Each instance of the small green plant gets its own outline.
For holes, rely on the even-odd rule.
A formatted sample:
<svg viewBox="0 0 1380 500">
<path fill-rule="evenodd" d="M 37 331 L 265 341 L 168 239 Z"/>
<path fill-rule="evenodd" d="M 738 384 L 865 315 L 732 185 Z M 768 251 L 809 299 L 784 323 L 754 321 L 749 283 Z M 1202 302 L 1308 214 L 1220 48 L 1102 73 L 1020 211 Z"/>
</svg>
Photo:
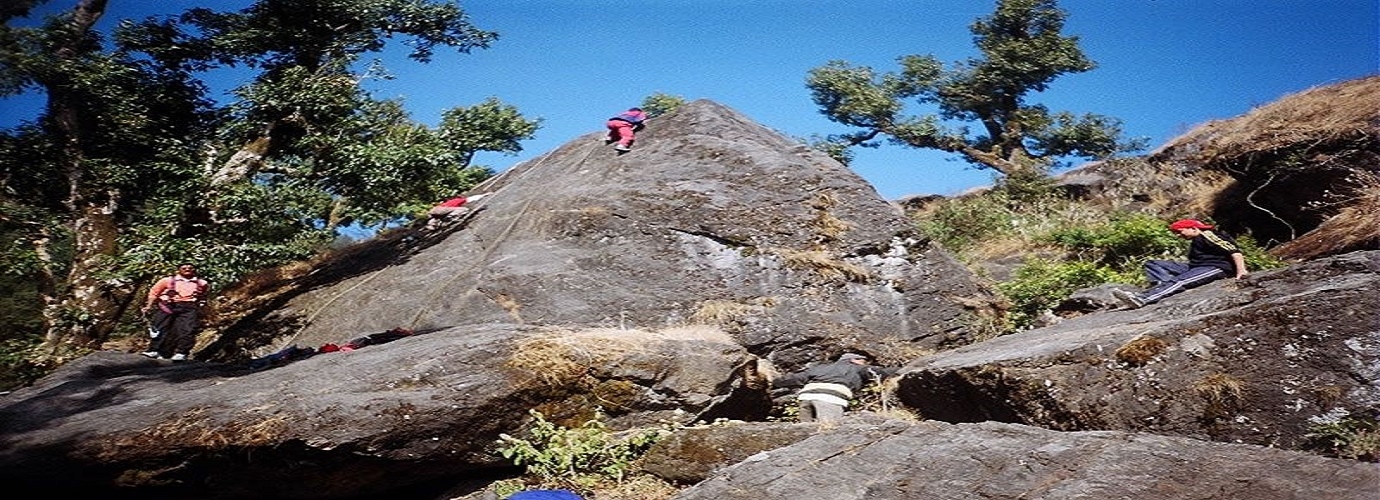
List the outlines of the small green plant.
<svg viewBox="0 0 1380 500">
<path fill-rule="evenodd" d="M 525 466 L 528 473 L 537 477 L 542 483 L 587 492 L 607 482 L 620 483 L 624 480 L 634 461 L 664 435 L 664 429 L 641 430 L 621 436 L 611 431 L 597 417 L 576 428 L 566 428 L 548 421 L 537 410 L 528 410 L 534 419 L 529 430 L 530 439 L 523 439 L 504 434 L 499 435 L 500 453 L 516 465 Z"/>
<path fill-rule="evenodd" d="M 686 102 L 683 97 L 660 92 L 656 92 L 646 97 L 645 97 L 640 106 L 644 110 L 649 118 L 654 118 L 676 110 Z"/>
<path fill-rule="evenodd" d="M 1240 237 L 1235 238 L 1243 254 L 1248 270 L 1253 272 L 1257 271 L 1284 267 L 1286 262 L 1267 253 L 1256 241 L 1251 235 L 1245 235 Z"/>
<path fill-rule="evenodd" d="M 1011 232 L 1016 216 L 1010 209 L 1004 196 L 994 195 L 954 200 L 941 204 L 937 210 L 917 222 L 919 229 L 953 252 L 962 252 L 986 240 L 999 238 Z"/>
<path fill-rule="evenodd" d="M 1380 462 L 1380 412 L 1374 411 L 1362 414 L 1350 414 L 1343 411 L 1335 414 L 1331 413 L 1310 419 L 1312 424 L 1306 437 L 1308 447 L 1331 456 L 1370 462 Z"/>
<path fill-rule="evenodd" d="M 1013 279 L 997 284 L 997 288 L 1011 303 L 1011 321 L 1017 329 L 1031 326 L 1043 311 L 1050 309 L 1077 290 L 1097 285 L 1127 279 L 1124 274 L 1108 267 L 1089 262 L 1077 261 L 1062 262 L 1044 259 L 1030 258 L 1016 271 Z"/>
<path fill-rule="evenodd" d="M 1102 224 L 1067 227 L 1053 231 L 1047 237 L 1047 241 L 1068 250 L 1082 259 L 1112 267 L 1120 271 L 1138 271 L 1142 262 L 1147 259 L 1164 259 L 1183 255 L 1185 246 L 1182 240 L 1166 229 L 1165 223 L 1161 219 L 1142 214 L 1130 214 L 1117 216 Z"/>
</svg>

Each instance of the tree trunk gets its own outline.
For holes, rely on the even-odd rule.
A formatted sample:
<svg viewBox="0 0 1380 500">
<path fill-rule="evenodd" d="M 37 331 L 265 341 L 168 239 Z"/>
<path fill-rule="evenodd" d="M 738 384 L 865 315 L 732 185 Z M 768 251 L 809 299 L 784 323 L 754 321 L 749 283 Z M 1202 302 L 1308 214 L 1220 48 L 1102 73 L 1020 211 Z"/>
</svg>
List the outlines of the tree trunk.
<svg viewBox="0 0 1380 500">
<path fill-rule="evenodd" d="M 113 285 L 99 278 L 103 268 L 102 263 L 118 253 L 118 231 L 111 203 L 103 206 L 87 202 L 80 208 L 80 213 L 72 227 L 75 237 L 75 257 L 66 280 L 67 288 L 58 300 L 49 300 L 43 312 L 49 326 L 38 360 L 47 363 L 62 362 L 91 350 L 98 349 L 109 336 L 133 297 L 131 285 Z"/>
<path fill-rule="evenodd" d="M 64 288 L 44 294 L 44 315 L 47 331 L 44 342 L 34 356 L 41 365 L 60 362 L 100 346 L 112 330 L 122 308 L 119 301 L 128 299 L 129 294 L 105 289 L 96 272 L 100 263 L 116 255 L 118 230 L 113 211 L 120 194 L 87 187 L 81 93 L 72 88 L 69 75 L 60 75 L 52 80 L 42 82 L 48 94 L 47 123 L 60 148 L 70 195 L 66 203 L 71 215 L 71 229 L 76 240 L 74 260 Z M 69 38 L 56 48 L 53 55 L 56 59 L 73 61 L 83 58 L 83 40 L 104 12 L 107 0 L 80 0 L 73 11 Z"/>
<path fill-rule="evenodd" d="M 218 188 L 239 182 L 246 181 L 258 171 L 264 157 L 269 151 L 272 144 L 271 126 L 264 135 L 248 142 L 229 159 L 212 175 L 211 182 L 212 189 Z"/>
</svg>

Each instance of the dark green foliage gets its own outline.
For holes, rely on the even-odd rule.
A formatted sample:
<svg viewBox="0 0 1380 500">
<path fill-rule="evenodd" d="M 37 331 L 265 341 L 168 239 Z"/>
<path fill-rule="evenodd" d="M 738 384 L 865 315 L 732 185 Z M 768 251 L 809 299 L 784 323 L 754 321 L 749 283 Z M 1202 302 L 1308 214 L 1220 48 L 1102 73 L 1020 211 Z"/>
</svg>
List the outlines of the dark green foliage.
<svg viewBox="0 0 1380 500">
<path fill-rule="evenodd" d="M 1046 107 L 1025 102 L 1028 95 L 1045 90 L 1058 76 L 1089 71 L 1095 67 L 1078 46 L 1078 38 L 1061 34 L 1066 16 L 1054 0 L 1000 0 L 992 15 L 978 19 L 971 28 L 980 56 L 946 66 L 932 55 L 907 55 L 898 58 L 899 72 L 879 73 L 867 66 L 854 66 L 844 61 L 832 61 L 809 72 L 806 83 L 822 113 L 832 120 L 859 130 L 814 141 L 816 149 L 828 152 L 838 160 L 847 157 L 836 152 L 852 146 L 877 147 L 882 137 L 895 144 L 955 153 L 973 165 L 1009 175 L 1021 173 L 1042 174 L 1067 158 L 1103 158 L 1144 148 L 1145 140 L 1123 140 L 1120 120 L 1093 114 L 1076 115 L 1068 112 L 1051 113 Z M 906 115 L 908 101 L 931 108 L 931 114 Z"/>
<path fill-rule="evenodd" d="M 1111 282 L 1117 282 L 1125 279 L 1125 275 L 1105 266 L 1083 261 L 1058 261 L 1034 258 L 1030 258 L 1017 270 L 1013 279 L 997 284 L 998 289 L 1013 304 L 1010 321 L 1017 329 L 1029 327 L 1044 311 L 1052 308 L 1077 290 Z"/>
<path fill-rule="evenodd" d="M 1166 229 L 1166 223 L 1161 219 L 1142 214 L 1124 214 L 1114 216 L 1102 224 L 1064 227 L 1055 230 L 1048 235 L 1047 241 L 1066 249 L 1077 258 L 1109 267 L 1125 272 L 1136 272 L 1145 259 L 1168 259 L 1183 255 L 1186 245 L 1185 241 Z"/>
<path fill-rule="evenodd" d="M 33 292 L 18 295 L 66 304 L 46 316 L 86 326 L 65 331 L 60 323 L 45 325 L 55 341 L 80 349 L 101 344 L 122 320 L 118 317 L 148 284 L 182 260 L 195 262 L 218 288 L 251 271 L 309 257 L 329 246 L 343 225 L 383 225 L 407 221 L 435 202 L 465 190 L 493 174 L 489 168 L 469 164 L 475 151 L 516 152 L 539 126 L 497 100 L 449 110 L 435 130 L 412 121 L 399 102 L 376 99 L 359 86 L 364 79 L 387 77 L 380 66 L 359 64 L 362 55 L 379 52 L 391 41 L 405 42 L 414 60 L 426 62 L 441 46 L 463 52 L 488 46 L 498 35 L 473 27 L 457 3 L 428 0 L 258 0 L 239 13 L 192 9 L 180 16 L 122 22 L 108 43 L 92 27 L 104 3 L 82 4 L 89 10 L 65 12 L 41 26 L 0 28 L 0 97 L 35 90 L 45 92 L 51 105 L 27 125 L 0 131 L 0 177 L 4 215 L 0 228 L 11 244 L 0 248 L 8 272 L 32 278 Z M 257 71 L 234 91 L 236 102 L 213 104 L 198 76 L 230 65 Z M 90 337 L 64 341 L 70 332 Z"/>
<path fill-rule="evenodd" d="M 639 107 L 647 114 L 648 118 L 654 118 L 673 111 L 685 104 L 685 99 L 679 96 L 657 92 L 644 98 Z"/>
</svg>

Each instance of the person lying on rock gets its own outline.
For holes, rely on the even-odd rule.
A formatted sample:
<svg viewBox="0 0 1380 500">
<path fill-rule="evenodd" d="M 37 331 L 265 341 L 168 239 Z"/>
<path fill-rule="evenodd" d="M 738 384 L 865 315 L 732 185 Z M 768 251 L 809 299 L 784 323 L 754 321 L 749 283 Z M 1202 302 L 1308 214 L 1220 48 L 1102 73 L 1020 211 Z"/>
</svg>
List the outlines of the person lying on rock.
<svg viewBox="0 0 1380 500">
<path fill-rule="evenodd" d="M 858 391 L 867 383 L 895 375 L 899 368 L 892 368 L 871 366 L 868 357 L 855 353 L 844 353 L 834 363 L 819 365 L 774 379 L 772 383 L 773 387 L 790 387 L 803 386 L 797 395 L 799 407 L 799 421 L 804 422 L 832 422 L 840 419 Z"/>
<path fill-rule="evenodd" d="M 1188 263 L 1165 260 L 1149 260 L 1144 263 L 1144 269 L 1151 287 L 1137 294 L 1122 290 L 1113 290 L 1112 295 L 1127 308 L 1134 309 L 1156 302 L 1171 295 L 1227 277 L 1242 278 L 1248 274 L 1242 250 L 1230 236 L 1213 231 L 1213 226 L 1194 219 L 1181 219 L 1170 224 L 1169 229 L 1181 238 L 1189 240 Z"/>
<path fill-rule="evenodd" d="M 437 228 L 446 222 L 453 220 L 462 215 L 470 210 L 467 204 L 475 202 L 489 195 L 487 194 L 479 194 L 470 196 L 457 196 L 446 200 L 435 206 L 429 210 L 428 214 L 430 218 L 426 226 L 429 230 Z"/>
</svg>

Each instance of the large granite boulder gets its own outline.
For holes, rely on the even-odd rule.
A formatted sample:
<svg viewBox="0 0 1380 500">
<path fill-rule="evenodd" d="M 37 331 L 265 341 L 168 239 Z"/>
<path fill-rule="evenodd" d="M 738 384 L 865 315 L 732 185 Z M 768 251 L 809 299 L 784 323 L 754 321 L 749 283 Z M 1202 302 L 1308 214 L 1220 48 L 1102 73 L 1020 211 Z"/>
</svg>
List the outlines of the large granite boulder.
<svg viewBox="0 0 1380 500">
<path fill-rule="evenodd" d="M 48 491 L 102 495 L 120 491 L 173 498 L 346 498 L 404 491 L 443 478 L 448 481 L 511 465 L 496 452 L 499 433 L 519 433 L 531 409 L 562 425 L 576 427 L 602 411 L 612 415 L 615 427 L 655 426 L 658 421 L 690 421 L 698 411 L 709 411 L 734 389 L 733 373 L 751 357 L 724 333 L 701 328 L 654 332 L 593 330 L 571 331 L 521 325 L 471 325 L 411 336 L 353 351 L 324 353 L 268 368 L 253 368 L 244 364 L 159 362 L 134 354 L 101 352 L 73 361 L 36 384 L 0 399 L 0 479 Z"/>
<path fill-rule="evenodd" d="M 621 155 L 603 142 L 601 132 L 585 135 L 547 154 L 518 165 L 473 190 L 488 194 L 462 226 L 432 244 L 396 258 L 377 270 L 318 285 L 275 303 L 271 313 L 228 327 L 223 336 L 269 340 L 239 347 L 260 356 L 290 343 L 318 345 L 359 333 L 397 328 L 426 329 L 497 323 L 654 329 L 687 324 L 713 324 L 731 332 L 748 350 L 790 367 L 852 348 L 899 360 L 901 353 L 962 345 L 973 341 L 978 313 L 990 312 L 993 298 L 967 269 L 915 232 L 900 208 L 882 199 L 872 186 L 842 165 L 719 104 L 702 99 L 648 122 L 632 152 Z"/>
<path fill-rule="evenodd" d="M 850 424 L 826 430 L 788 446 L 756 454 L 679 493 L 674 500 L 789 500 L 802 499 L 861 500 L 969 499 L 1037 499 L 1060 500 L 1072 498 L 1186 500 L 1279 500 L 1307 498 L 1370 500 L 1380 495 L 1380 465 L 1255 446 L 1208 442 L 1177 437 L 1114 431 L 1059 432 L 1028 426 L 992 422 L 969 424 L 891 421 L 879 424 Z"/>
<path fill-rule="evenodd" d="M 904 403 L 928 418 L 952 422 L 1015 422 L 1061 430 L 1129 430 L 1298 449 L 1304 447 L 1310 427 L 1350 415 L 1362 418 L 1380 413 L 1380 251 L 1362 251 L 1253 274 L 1242 280 L 1223 280 L 1173 296 L 1141 309 L 1086 314 L 1057 324 L 927 356 L 908 365 L 897 392 Z"/>
</svg>

